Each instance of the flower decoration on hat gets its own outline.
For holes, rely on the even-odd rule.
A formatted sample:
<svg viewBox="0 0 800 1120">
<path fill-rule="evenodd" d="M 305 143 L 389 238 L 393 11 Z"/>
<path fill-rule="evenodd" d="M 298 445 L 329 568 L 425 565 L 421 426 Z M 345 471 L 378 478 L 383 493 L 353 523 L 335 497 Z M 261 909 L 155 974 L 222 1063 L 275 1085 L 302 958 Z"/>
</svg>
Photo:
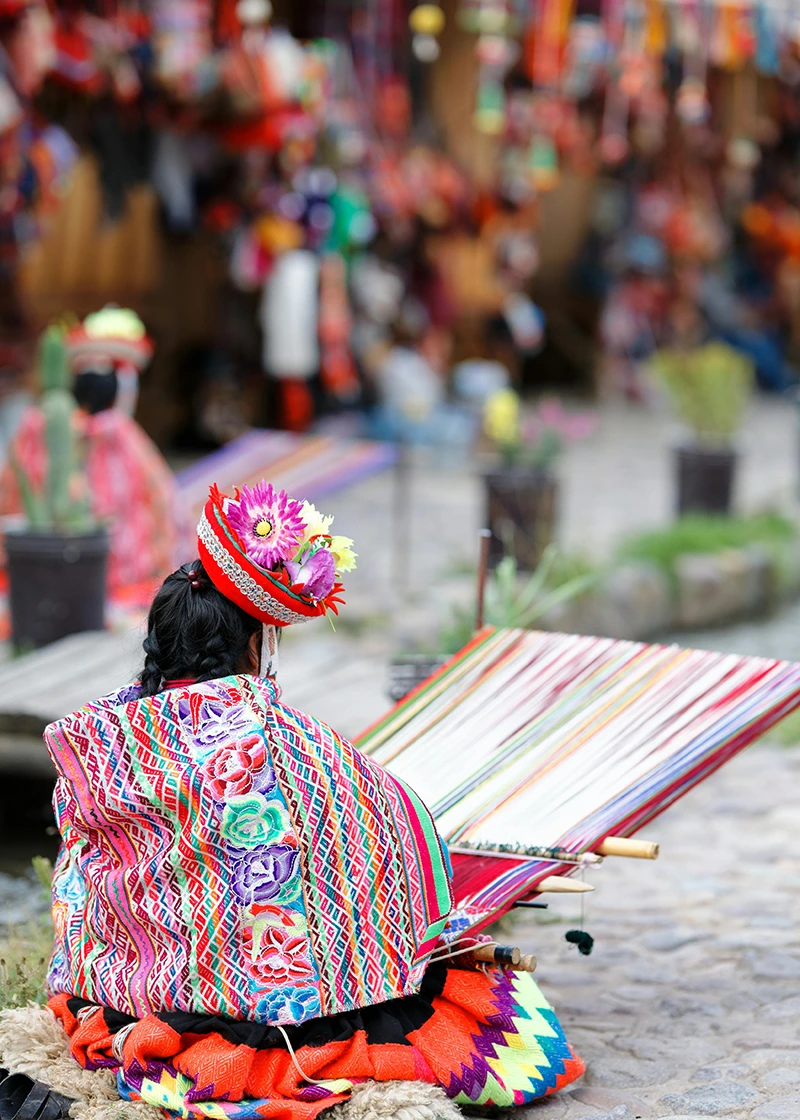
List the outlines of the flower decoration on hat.
<svg viewBox="0 0 800 1120">
<path fill-rule="evenodd" d="M 340 575 L 355 568 L 356 557 L 351 539 L 331 534 L 332 517 L 321 514 L 313 505 L 289 497 L 286 493 L 263 480 L 253 487 L 245 486 L 226 497 L 213 485 L 198 528 L 198 542 L 203 566 L 217 589 L 247 612 L 267 625 L 284 626 L 331 612 L 336 614 L 343 601 Z"/>
</svg>

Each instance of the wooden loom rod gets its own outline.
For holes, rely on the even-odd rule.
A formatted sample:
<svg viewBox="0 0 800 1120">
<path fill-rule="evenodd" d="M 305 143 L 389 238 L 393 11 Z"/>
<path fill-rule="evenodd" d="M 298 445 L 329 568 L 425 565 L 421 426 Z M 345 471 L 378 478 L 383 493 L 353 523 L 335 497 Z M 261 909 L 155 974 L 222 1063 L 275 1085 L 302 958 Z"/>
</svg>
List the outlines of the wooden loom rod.
<svg viewBox="0 0 800 1120">
<path fill-rule="evenodd" d="M 615 856 L 653 860 L 659 857 L 659 843 L 620 837 L 613 837 L 609 836 L 598 846 L 597 851 L 601 856 Z"/>
<path fill-rule="evenodd" d="M 522 971 L 531 972 L 535 971 L 537 962 L 536 957 L 532 954 L 522 954 L 518 947 L 504 946 L 491 943 L 477 945 L 473 952 L 474 958 L 480 962 L 503 965 L 515 971 Z"/>
<path fill-rule="evenodd" d="M 507 859 L 519 860 L 534 859 L 540 862 L 591 864 L 598 864 L 602 862 L 602 856 L 596 853 L 588 852 L 579 853 L 565 850 L 541 847 L 519 847 L 515 850 L 512 846 L 494 846 L 474 847 L 463 845 L 449 845 L 449 850 L 453 853 L 467 855 L 479 855 Z"/>
<path fill-rule="evenodd" d="M 536 892 L 563 893 L 583 893 L 592 891 L 595 889 L 592 885 L 582 881 L 566 878 L 562 876 L 547 876 L 536 885 L 532 890 Z"/>
<path fill-rule="evenodd" d="M 490 529 L 482 529 L 479 534 L 480 542 L 477 590 L 476 615 L 475 630 L 479 631 L 484 627 L 484 612 L 485 590 L 488 571 L 489 551 L 491 533 Z"/>
</svg>

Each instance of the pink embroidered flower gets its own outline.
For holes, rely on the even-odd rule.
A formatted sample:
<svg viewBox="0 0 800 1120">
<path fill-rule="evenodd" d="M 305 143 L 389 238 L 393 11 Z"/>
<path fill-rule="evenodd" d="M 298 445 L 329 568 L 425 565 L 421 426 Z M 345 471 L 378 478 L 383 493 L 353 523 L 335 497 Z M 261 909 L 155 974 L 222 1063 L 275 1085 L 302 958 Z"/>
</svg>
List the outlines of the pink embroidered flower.
<svg viewBox="0 0 800 1120">
<path fill-rule="evenodd" d="M 209 780 L 209 787 L 214 797 L 220 801 L 225 801 L 234 796 L 248 793 L 254 788 L 254 779 L 264 768 L 267 762 L 266 747 L 262 738 L 256 735 L 252 735 L 240 741 L 224 745 L 204 764 L 203 769 Z"/>
<path fill-rule="evenodd" d="M 243 486 L 237 500 L 230 499 L 227 512 L 230 523 L 241 539 L 248 556 L 263 568 L 272 569 L 292 556 L 305 528 L 301 502 L 289 498 L 285 491 L 277 491 L 263 480 L 254 487 Z"/>
<path fill-rule="evenodd" d="M 315 969 L 311 959 L 309 942 L 305 920 L 301 915 L 281 910 L 277 907 L 253 905 L 250 909 L 251 925 L 246 926 L 243 934 L 244 948 L 250 973 L 255 979 L 272 986 L 300 983 L 315 979 Z"/>
<path fill-rule="evenodd" d="M 310 556 L 298 563 L 293 561 L 288 562 L 286 566 L 293 585 L 301 585 L 305 593 L 315 599 L 319 600 L 323 599 L 332 591 L 336 578 L 336 564 L 334 556 L 326 547 L 322 547 Z"/>
</svg>

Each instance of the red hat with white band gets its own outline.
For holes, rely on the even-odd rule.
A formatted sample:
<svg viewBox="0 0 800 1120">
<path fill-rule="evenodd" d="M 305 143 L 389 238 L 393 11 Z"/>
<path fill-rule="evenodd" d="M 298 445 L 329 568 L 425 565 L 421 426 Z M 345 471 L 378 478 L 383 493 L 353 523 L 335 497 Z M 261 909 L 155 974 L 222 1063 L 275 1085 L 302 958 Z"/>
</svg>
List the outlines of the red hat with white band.
<svg viewBox="0 0 800 1120">
<path fill-rule="evenodd" d="M 227 598 L 267 626 L 282 627 L 338 611 L 343 587 L 338 576 L 356 567 L 351 539 L 330 534 L 332 519 L 321 514 L 309 502 L 297 501 L 263 480 L 254 487 L 243 486 L 231 496 L 222 495 L 216 485 L 212 486 L 198 528 L 199 555 L 210 581 Z"/>
</svg>

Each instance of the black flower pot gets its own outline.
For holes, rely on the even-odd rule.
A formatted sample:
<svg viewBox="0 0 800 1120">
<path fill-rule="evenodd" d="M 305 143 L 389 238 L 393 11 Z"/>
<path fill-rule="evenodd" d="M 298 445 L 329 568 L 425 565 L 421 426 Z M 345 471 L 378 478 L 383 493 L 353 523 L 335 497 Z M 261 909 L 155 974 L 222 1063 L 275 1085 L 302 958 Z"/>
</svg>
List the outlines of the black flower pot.
<svg viewBox="0 0 800 1120">
<path fill-rule="evenodd" d="M 680 447 L 675 450 L 678 488 L 677 499 L 678 516 L 693 513 L 706 513 L 728 515 L 731 511 L 736 466 L 738 459 L 738 453 L 731 449 L 718 449 L 698 447 Z"/>
<path fill-rule="evenodd" d="M 19 649 L 44 646 L 70 634 L 104 628 L 105 612 L 106 573 L 109 542 L 105 529 L 90 533 L 73 535 L 36 532 L 8 532 L 5 537 L 9 579 L 9 594 L 13 645 Z"/>
<path fill-rule="evenodd" d="M 491 533 L 489 556 L 490 566 L 494 568 L 506 553 L 513 556 L 520 571 L 534 571 L 545 549 L 554 539 L 557 508 L 558 487 L 555 478 L 546 471 L 528 471 L 516 469 L 491 472 L 484 475 L 486 502 L 486 523 Z"/>
</svg>

